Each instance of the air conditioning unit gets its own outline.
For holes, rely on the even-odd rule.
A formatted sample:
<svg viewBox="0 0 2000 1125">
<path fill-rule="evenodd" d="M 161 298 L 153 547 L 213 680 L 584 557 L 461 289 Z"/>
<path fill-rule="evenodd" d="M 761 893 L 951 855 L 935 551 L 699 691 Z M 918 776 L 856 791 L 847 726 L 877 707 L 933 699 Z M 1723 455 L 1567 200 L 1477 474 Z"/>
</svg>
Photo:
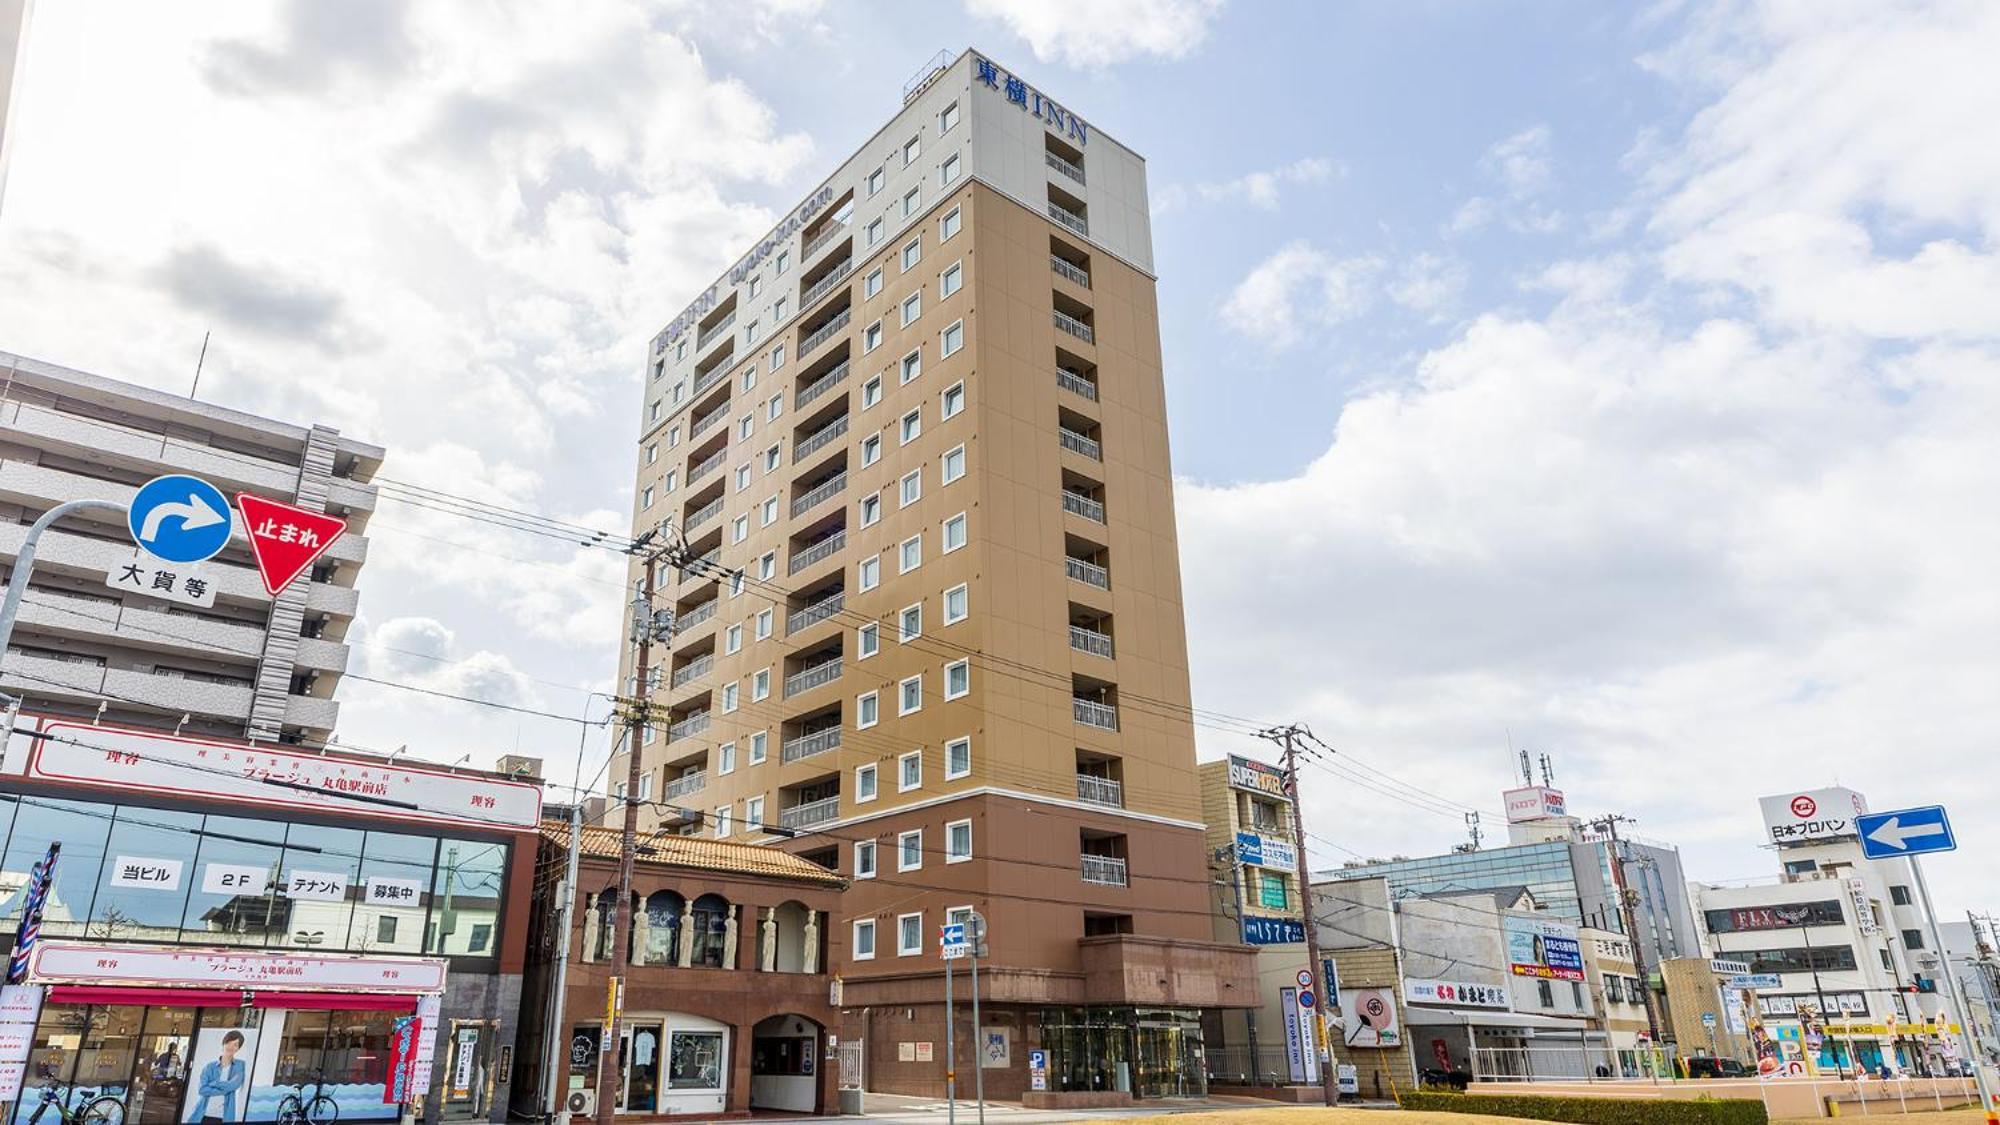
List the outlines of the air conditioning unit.
<svg viewBox="0 0 2000 1125">
<path fill-rule="evenodd" d="M 596 1114 L 596 1093 L 592 1090 L 574 1090 L 567 1095 L 566 1108 L 570 1114 L 594 1118 Z"/>
</svg>

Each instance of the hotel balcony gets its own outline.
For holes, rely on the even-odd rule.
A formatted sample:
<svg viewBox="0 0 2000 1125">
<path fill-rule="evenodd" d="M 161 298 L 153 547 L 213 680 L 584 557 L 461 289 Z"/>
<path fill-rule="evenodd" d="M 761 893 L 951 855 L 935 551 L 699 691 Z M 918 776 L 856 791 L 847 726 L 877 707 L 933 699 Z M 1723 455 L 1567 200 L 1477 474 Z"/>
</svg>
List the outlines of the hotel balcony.
<svg viewBox="0 0 2000 1125">
<path fill-rule="evenodd" d="M 1129 885 L 1127 862 L 1125 858 L 1086 854 L 1081 857 L 1081 878 L 1084 883 L 1096 885 L 1121 886 Z"/>
</svg>

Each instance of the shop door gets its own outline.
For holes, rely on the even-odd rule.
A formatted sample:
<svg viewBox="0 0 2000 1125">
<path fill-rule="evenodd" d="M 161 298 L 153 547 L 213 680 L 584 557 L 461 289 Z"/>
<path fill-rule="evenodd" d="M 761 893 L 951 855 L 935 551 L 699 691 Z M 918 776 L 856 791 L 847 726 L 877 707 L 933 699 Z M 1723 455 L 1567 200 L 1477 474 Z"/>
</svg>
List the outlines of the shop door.
<svg viewBox="0 0 2000 1125">
<path fill-rule="evenodd" d="M 126 1119 L 139 1125 L 177 1125 L 187 1085 L 188 1063 L 196 1022 L 196 1009 L 192 1007 L 152 1007 L 147 1010 L 134 1067 Z"/>
<path fill-rule="evenodd" d="M 446 1046 L 446 1065 L 442 1117 L 453 1120 L 486 1119 L 490 1113 L 497 1028 L 494 1021 L 452 1020 Z"/>
</svg>

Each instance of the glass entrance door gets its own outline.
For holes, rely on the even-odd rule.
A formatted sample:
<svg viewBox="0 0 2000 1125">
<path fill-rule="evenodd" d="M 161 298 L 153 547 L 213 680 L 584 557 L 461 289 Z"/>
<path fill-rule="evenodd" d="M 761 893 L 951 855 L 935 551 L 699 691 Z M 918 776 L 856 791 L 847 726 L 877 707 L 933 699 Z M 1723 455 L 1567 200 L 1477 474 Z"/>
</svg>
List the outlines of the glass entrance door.
<svg viewBox="0 0 2000 1125">
<path fill-rule="evenodd" d="M 1141 1010 L 1136 1030 L 1137 1078 L 1135 1093 L 1142 1098 L 1202 1097 L 1207 1091 L 1202 1031 L 1197 1020 L 1176 1011 L 1155 1012 Z"/>
<path fill-rule="evenodd" d="M 189 1056 L 196 1019 L 195 1007 L 162 1007 L 147 1009 L 134 1068 L 126 1119 L 139 1125 L 176 1125 L 186 1088 Z"/>
</svg>

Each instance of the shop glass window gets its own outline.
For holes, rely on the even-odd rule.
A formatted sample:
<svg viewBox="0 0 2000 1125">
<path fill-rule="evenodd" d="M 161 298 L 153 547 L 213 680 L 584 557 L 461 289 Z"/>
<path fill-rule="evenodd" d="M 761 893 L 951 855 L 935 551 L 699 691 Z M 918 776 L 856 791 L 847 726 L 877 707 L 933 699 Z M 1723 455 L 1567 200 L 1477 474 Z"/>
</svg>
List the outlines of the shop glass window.
<svg viewBox="0 0 2000 1125">
<path fill-rule="evenodd" d="M 360 830 L 326 827 L 294 823 L 287 828 L 281 899 L 288 902 L 288 920 L 284 931 L 272 944 L 303 948 L 337 950 L 346 947 L 356 898 L 361 894 L 360 863 L 366 834 Z"/>
<path fill-rule="evenodd" d="M 108 940 L 155 939 L 164 932 L 171 941 L 180 925 L 191 887 L 200 886 L 201 876 L 196 863 L 202 815 L 151 809 L 120 809 L 111 826 L 102 876 L 89 909 L 89 937 Z M 261 944 L 257 935 L 227 935 L 217 932 L 216 942 Z M 65 839 L 58 871 L 69 861 L 69 843 Z M 260 885 L 254 893 L 261 897 L 263 889 Z"/>
<path fill-rule="evenodd" d="M 360 875 L 360 890 L 350 934 L 350 949 L 361 952 L 420 952 L 424 946 L 427 903 L 437 851 L 436 839 L 370 831 L 366 837 Z"/>
<path fill-rule="evenodd" d="M 282 944 L 290 930 L 292 904 L 280 884 L 287 825 L 278 821 L 210 815 L 198 834 L 198 854 L 188 870 L 189 891 L 181 927 L 183 940 L 213 944 L 256 946 Z M 120 810 L 121 825 L 135 810 Z M 149 810 L 144 817 L 152 820 L 159 814 Z"/>
<path fill-rule="evenodd" d="M 103 864 L 112 811 L 110 806 L 42 798 L 21 798 L 13 814 L 14 826 L 1 867 L 8 887 L 25 888 L 35 867 L 45 856 L 51 841 L 61 841 L 62 848 L 53 885 L 44 908 L 43 937 L 82 937 Z M 0 923 L 10 934 L 19 924 L 23 894 L 8 894 Z"/>
<path fill-rule="evenodd" d="M 505 885 L 508 847 L 503 843 L 447 839 L 442 842 L 432 890 L 433 916 L 425 952 L 436 955 L 491 957 L 497 953 L 494 943 L 501 896 Z"/>
<path fill-rule="evenodd" d="M 668 1079 L 668 1088 L 672 1090 L 693 1089 L 720 1089 L 722 1084 L 721 1070 L 723 1035 L 720 1031 L 676 1031 L 671 1032 Z"/>
</svg>

